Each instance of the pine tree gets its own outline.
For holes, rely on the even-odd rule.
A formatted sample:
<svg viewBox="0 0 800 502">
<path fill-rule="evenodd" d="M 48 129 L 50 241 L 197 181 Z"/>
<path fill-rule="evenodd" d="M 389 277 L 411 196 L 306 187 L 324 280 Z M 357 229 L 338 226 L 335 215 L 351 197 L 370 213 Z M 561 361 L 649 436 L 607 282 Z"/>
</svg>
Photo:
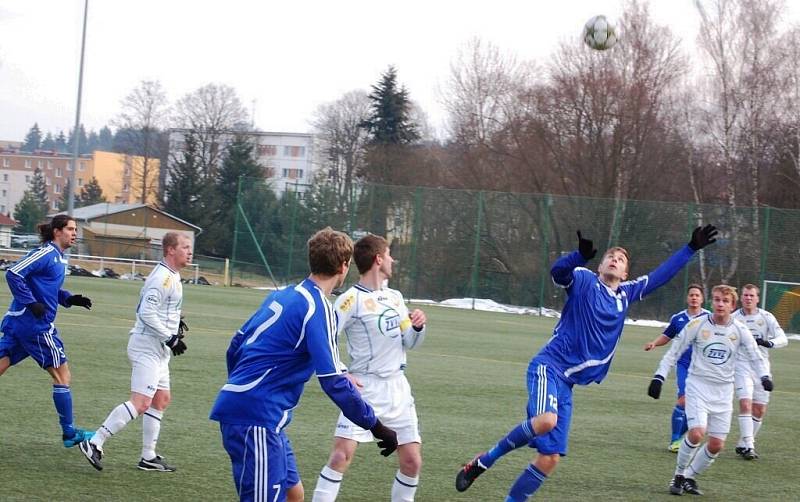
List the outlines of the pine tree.
<svg viewBox="0 0 800 502">
<path fill-rule="evenodd" d="M 51 132 L 47 132 L 44 138 L 41 143 L 40 148 L 43 150 L 55 151 L 57 147 L 56 146 L 56 142 Z"/>
<path fill-rule="evenodd" d="M 82 123 L 79 127 L 79 133 L 78 137 L 79 141 L 79 154 L 89 153 L 88 148 L 88 141 L 85 129 Z M 74 146 L 75 136 L 74 129 L 70 129 L 69 134 L 69 138 L 66 145 L 68 152 L 73 152 Z"/>
<path fill-rule="evenodd" d="M 361 124 L 371 135 L 371 144 L 386 145 L 410 144 L 420 138 L 417 128 L 410 118 L 411 104 L 407 90 L 403 87 L 398 87 L 396 69 L 391 65 L 377 84 L 373 85 L 369 97 L 372 102 L 370 117 Z"/>
<path fill-rule="evenodd" d="M 63 212 L 68 210 L 68 199 L 71 188 L 71 182 L 69 178 L 67 178 L 62 195 L 58 203 L 58 210 Z M 78 203 L 78 195 L 76 194 L 74 198 L 74 207 L 80 207 Z"/>
<path fill-rule="evenodd" d="M 200 160 L 197 140 L 194 134 L 188 132 L 184 138 L 185 145 L 182 152 L 172 159 L 170 167 L 170 182 L 166 189 L 166 200 L 164 204 L 164 209 L 171 214 L 205 229 L 204 223 L 211 220 L 208 209 L 212 205 L 210 200 L 214 195 L 209 188 L 200 171 Z"/>
<path fill-rule="evenodd" d="M 36 201 L 40 206 L 43 213 L 46 215 L 49 209 L 47 187 L 43 172 L 38 168 L 36 168 L 30 183 L 29 189 Z"/>
<path fill-rule="evenodd" d="M 79 206 L 76 203 L 76 207 L 83 207 L 108 201 L 103 193 L 98 181 L 95 177 L 92 177 L 90 181 L 82 187 L 79 194 L 76 199 L 80 202 Z"/>
<path fill-rule="evenodd" d="M 27 152 L 32 152 L 41 148 L 42 134 L 37 122 L 30 129 L 26 136 L 23 144 L 20 150 Z"/>
<path fill-rule="evenodd" d="M 97 149 L 104 151 L 112 151 L 113 148 L 114 136 L 111 130 L 108 126 L 104 126 L 99 132 L 98 137 L 98 142 Z"/>
<path fill-rule="evenodd" d="M 67 141 L 63 131 L 60 131 L 58 135 L 55 138 L 55 146 L 54 150 L 60 153 L 67 153 Z"/>
</svg>

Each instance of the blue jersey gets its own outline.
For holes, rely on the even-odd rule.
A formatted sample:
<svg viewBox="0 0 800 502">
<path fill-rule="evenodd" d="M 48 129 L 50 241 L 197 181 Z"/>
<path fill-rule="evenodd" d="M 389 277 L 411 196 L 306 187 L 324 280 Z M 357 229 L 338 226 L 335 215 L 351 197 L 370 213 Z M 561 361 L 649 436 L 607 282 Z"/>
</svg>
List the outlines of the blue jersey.
<svg viewBox="0 0 800 502">
<path fill-rule="evenodd" d="M 692 319 L 700 315 L 710 313 L 707 309 L 702 309 L 696 316 L 692 316 L 685 310 L 684 310 L 675 314 L 671 317 L 670 322 L 663 332 L 666 337 L 673 339 L 677 336 L 686 324 Z M 692 349 L 691 345 L 681 356 L 677 363 L 677 364 L 688 368 L 691 362 Z"/>
<path fill-rule="evenodd" d="M 16 323 L 18 319 L 36 319 L 31 316 L 23 316 L 27 305 L 36 302 L 44 304 L 46 308 L 44 316 L 32 322 L 46 326 L 54 322 L 59 304 L 67 308 L 66 299 L 71 295 L 68 291 L 61 289 L 65 279 L 67 263 L 60 248 L 52 242 L 48 242 L 40 247 L 32 250 L 6 271 L 6 278 L 13 298 L 3 323 Z"/>
<path fill-rule="evenodd" d="M 301 283 L 270 294 L 256 312 L 242 327 L 232 340 L 228 352 L 228 381 L 222 388 L 211 411 L 210 418 L 225 424 L 258 425 L 279 432 L 290 423 L 293 409 L 297 406 L 305 384 L 314 372 L 320 377 L 342 374 L 336 337 L 337 322 L 334 310 L 320 288 L 309 278 Z"/>
<path fill-rule="evenodd" d="M 650 273 L 631 281 L 622 282 L 617 289 L 613 290 L 604 284 L 595 273 L 583 267 L 587 261 L 576 251 L 564 256 L 555 262 L 551 270 L 553 281 L 566 289 L 568 297 L 552 337 L 535 357 L 539 362 L 555 368 L 570 383 L 584 385 L 594 382 L 600 383 L 608 373 L 615 350 L 622 333 L 624 323 L 630 304 L 640 300 L 668 281 L 689 262 L 694 252 L 686 245 Z"/>
</svg>

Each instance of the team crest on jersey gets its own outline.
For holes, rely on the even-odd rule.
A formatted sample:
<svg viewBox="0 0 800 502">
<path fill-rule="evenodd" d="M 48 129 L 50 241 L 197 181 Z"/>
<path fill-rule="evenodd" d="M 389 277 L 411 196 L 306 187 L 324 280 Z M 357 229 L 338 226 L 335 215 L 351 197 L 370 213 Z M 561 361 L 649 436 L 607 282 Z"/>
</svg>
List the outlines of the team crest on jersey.
<svg viewBox="0 0 800 502">
<path fill-rule="evenodd" d="M 703 339 L 707 340 L 711 335 L 711 331 L 707 330 L 701 330 L 701 335 Z"/>
<path fill-rule="evenodd" d="M 341 303 L 340 308 L 341 311 L 345 312 L 349 311 L 352 307 L 354 303 L 355 295 L 351 294 Z"/>
<path fill-rule="evenodd" d="M 729 337 L 729 338 L 732 342 L 737 340 L 737 336 L 735 334 L 731 334 Z"/>
<path fill-rule="evenodd" d="M 372 298 L 368 298 L 365 302 L 364 305 L 367 310 L 371 312 L 374 312 L 377 308 L 377 306 L 376 302 Z"/>
<path fill-rule="evenodd" d="M 731 353 L 728 347 L 724 343 L 716 342 L 708 345 L 703 348 L 703 354 L 710 363 L 714 365 L 723 365 L 730 359 Z"/>
<path fill-rule="evenodd" d="M 691 321 L 690 321 L 686 327 L 692 327 L 697 325 L 697 324 L 702 321 L 699 319 L 695 319 Z"/>
<path fill-rule="evenodd" d="M 764 325 L 764 321 L 760 319 L 757 322 L 758 326 L 762 326 Z"/>
<path fill-rule="evenodd" d="M 164 281 L 162 285 L 163 288 L 165 289 L 170 287 L 171 285 L 171 276 L 167 276 Z"/>
</svg>

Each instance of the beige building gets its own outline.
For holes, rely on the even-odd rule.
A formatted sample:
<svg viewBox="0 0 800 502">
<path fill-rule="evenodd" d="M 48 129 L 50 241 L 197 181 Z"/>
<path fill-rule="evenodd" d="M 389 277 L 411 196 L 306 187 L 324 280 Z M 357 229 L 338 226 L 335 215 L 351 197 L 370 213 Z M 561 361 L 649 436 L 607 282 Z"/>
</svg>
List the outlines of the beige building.
<svg viewBox="0 0 800 502">
<path fill-rule="evenodd" d="M 48 206 L 51 210 L 57 210 L 59 202 L 64 195 L 67 182 L 72 170 L 72 160 L 71 155 L 44 151 L 39 151 L 32 153 L 6 149 L 0 149 L 0 214 L 12 214 L 15 206 L 22 198 L 30 183 L 36 169 L 40 169 L 44 177 L 47 188 Z M 82 155 L 79 159 L 78 168 L 75 173 L 76 185 L 75 193 L 79 192 L 80 188 L 91 180 L 94 173 L 94 162 L 91 155 Z"/>
<path fill-rule="evenodd" d="M 112 203 L 121 204 L 141 203 L 144 191 L 145 202 L 149 204 L 157 204 L 158 198 L 160 163 L 158 159 L 148 158 L 104 151 L 95 151 L 93 155 L 94 167 L 94 174 L 107 200 Z"/>
</svg>

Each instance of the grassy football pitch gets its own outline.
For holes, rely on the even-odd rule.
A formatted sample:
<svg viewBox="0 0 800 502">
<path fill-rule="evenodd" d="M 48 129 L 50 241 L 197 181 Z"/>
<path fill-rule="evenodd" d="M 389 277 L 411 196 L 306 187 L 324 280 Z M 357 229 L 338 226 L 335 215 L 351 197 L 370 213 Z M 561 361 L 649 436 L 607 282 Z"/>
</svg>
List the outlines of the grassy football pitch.
<svg viewBox="0 0 800 502">
<path fill-rule="evenodd" d="M 52 403 L 49 376 L 28 359 L 0 377 L 0 436 L 2 440 L 0 500 L 235 500 L 229 461 L 221 445 L 217 424 L 207 419 L 212 400 L 225 380 L 224 356 L 230 336 L 263 300 L 264 292 L 187 285 L 184 289 L 184 309 L 190 329 L 187 353 L 171 361 L 173 401 L 164 418 L 158 451 L 179 468 L 175 474 L 137 471 L 141 440 L 141 423 L 139 419 L 106 443 L 105 471 L 96 472 L 77 450 L 61 447 L 60 432 Z M 488 447 L 524 418 L 526 398 L 524 376 L 529 359 L 550 336 L 554 319 L 423 306 L 429 317 L 429 334 L 424 345 L 409 354 L 408 377 L 415 395 L 422 428 L 424 464 L 417 501 L 502 501 L 513 481 L 535 452 L 526 448 L 510 453 L 462 495 L 454 490 L 454 476 L 461 464 Z M 537 495 L 542 500 L 670 500 L 666 487 L 674 469 L 675 455 L 666 451 L 675 383 L 672 374 L 659 402 L 646 397 L 646 386 L 665 348 L 646 354 L 641 347 L 659 333 L 655 328 L 626 327 L 611 373 L 602 386 L 576 387 L 569 454 Z M 95 429 L 114 406 L 128 399 L 130 370 L 125 350 L 141 283 L 99 279 L 69 278 L 65 287 L 92 297 L 95 307 L 91 312 L 78 308 L 60 311 L 57 322 L 70 362 L 77 425 Z M 789 347 L 772 352 L 776 388 L 757 446 L 762 459 L 749 463 L 732 453 L 738 433 L 735 417 L 727 448 L 699 482 L 708 500 L 795 500 L 797 483 L 792 473 L 800 469 L 800 446 L 796 434 L 800 375 L 795 371 L 800 345 L 793 341 Z M 306 490 L 306 500 L 310 500 L 319 470 L 326 461 L 338 412 L 312 377 L 289 430 Z M 388 501 L 397 457 L 382 458 L 374 445 L 362 445 L 341 489 L 339 501 Z M 0 300 L 7 307 L 11 296 L 3 285 Z"/>
</svg>

